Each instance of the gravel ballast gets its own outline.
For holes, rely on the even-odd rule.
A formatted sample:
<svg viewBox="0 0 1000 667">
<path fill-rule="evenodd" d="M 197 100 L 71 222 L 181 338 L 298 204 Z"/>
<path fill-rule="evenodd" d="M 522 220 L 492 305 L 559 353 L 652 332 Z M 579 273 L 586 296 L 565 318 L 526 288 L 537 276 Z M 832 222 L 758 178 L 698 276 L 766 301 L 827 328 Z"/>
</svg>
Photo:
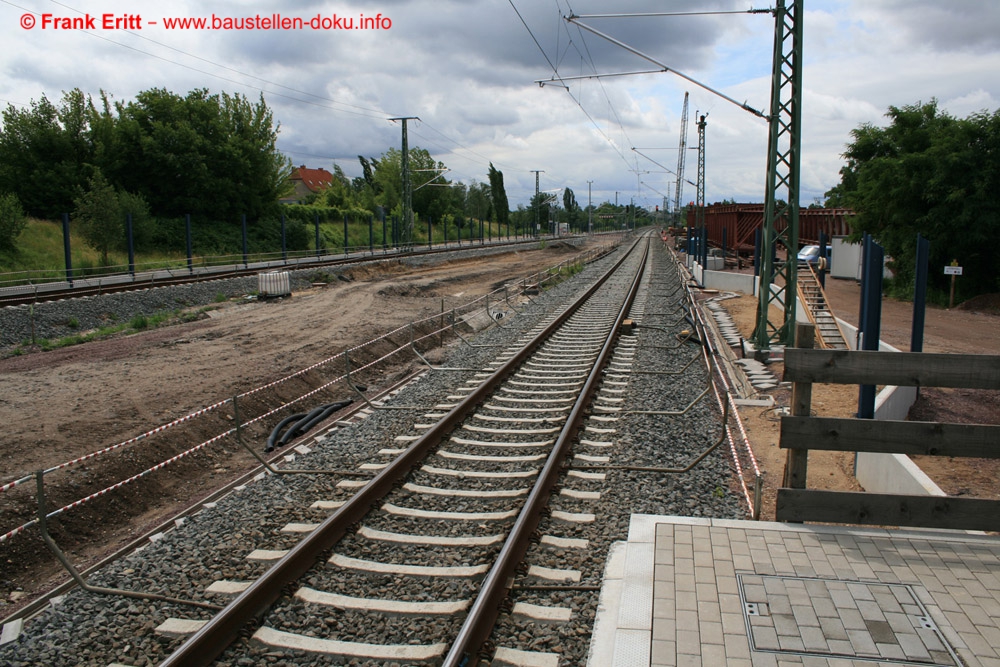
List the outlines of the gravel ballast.
<svg viewBox="0 0 1000 667">
<path fill-rule="evenodd" d="M 204 590 L 217 579 L 248 580 L 266 570 L 268 563 L 246 561 L 250 549 L 288 549 L 295 540 L 280 529 L 290 522 L 320 522 L 325 514 L 311 509 L 305 499 L 344 500 L 352 491 L 336 487 L 338 476 L 265 476 L 196 514 L 148 546 L 90 577 L 93 584 L 223 604 L 225 599 L 207 597 Z M 563 477 L 562 488 L 602 492 L 598 502 L 559 495 L 551 509 L 577 513 L 594 512 L 598 518 L 592 524 L 569 524 L 553 518 L 540 527 L 543 534 L 589 539 L 589 549 L 574 554 L 537 544 L 529 554 L 529 562 L 549 567 L 578 569 L 582 574 L 581 585 L 600 586 L 607 551 L 614 542 L 626 538 L 630 513 L 746 518 L 739 496 L 731 490 L 728 450 L 721 447 L 690 472 L 682 475 L 609 469 L 605 480 L 596 486 L 580 478 Z M 211 612 L 190 607 L 74 591 L 27 624 L 18 640 L 0 647 L 0 663 L 14 665 L 146 665 L 159 663 L 181 640 L 158 637 L 150 631 L 169 617 L 209 619 Z M 625 377 L 621 404 L 632 410 L 674 410 L 684 407 L 704 389 L 708 377 L 700 361 L 678 377 L 624 371 L 680 369 L 699 349 L 695 343 L 681 343 L 674 352 L 661 349 L 678 344 L 676 333 L 690 324 L 656 314 L 675 310 L 680 299 L 676 268 L 663 250 L 657 250 L 641 302 L 644 313 L 632 313 L 640 325 L 628 350 L 621 343 L 615 355 L 617 370 L 605 374 Z M 573 453 L 609 455 L 613 466 L 682 467 L 716 440 L 721 426 L 713 396 L 704 398 L 684 416 L 627 414 L 614 421 L 615 433 L 598 437 L 615 442 L 607 452 L 577 443 Z M 539 624 L 509 616 L 502 619 L 494 636 L 500 646 L 562 654 L 564 665 L 584 665 L 598 594 L 592 591 L 515 589 L 514 601 L 572 608 L 571 621 L 560 625 Z M 295 467 L 350 469 L 367 462 L 385 462 L 378 449 L 391 447 L 394 435 L 413 433 L 414 422 L 428 422 L 416 411 L 378 411 L 362 422 L 325 433 L 310 454 L 296 458 Z M 355 641 L 407 643 L 424 627 L 453 632 L 459 621 L 452 617 L 419 619 L 401 617 L 370 625 L 371 614 L 281 603 L 271 613 L 278 622 L 312 632 L 322 626 L 340 638 L 351 638 L 353 629 L 376 627 L 377 631 L 357 630 Z M 620 251 L 591 265 L 574 278 L 541 293 L 515 317 L 474 337 L 475 345 L 507 347 L 592 281 L 616 259 Z M 432 372 L 421 376 L 391 401 L 398 405 L 435 406 L 474 376 L 472 372 Z M 227 654 L 219 664 L 387 664 L 284 651 L 254 644 L 248 658 Z M 405 576 L 366 574 L 365 595 L 420 600 L 439 596 Z M 498 347 L 472 347 L 455 345 L 444 364 L 457 368 L 485 368 L 498 354 Z M 365 551 L 363 543 L 353 536 L 345 540 L 355 557 L 384 561 L 396 558 L 385 548 Z M 475 589 L 467 580 L 451 579 L 438 586 L 451 599 L 468 598 Z M 377 525 L 383 531 L 416 532 L 414 520 L 398 517 Z M 333 568 L 302 583 L 335 591 Z M 439 498 L 440 509 L 460 510 L 459 502 Z M 592 419 L 586 424 L 607 429 L 608 422 Z M 464 533 L 492 533 L 493 525 Z M 496 488 L 517 487 L 507 479 Z M 360 595 L 356 590 L 339 590 L 346 595 Z"/>
</svg>

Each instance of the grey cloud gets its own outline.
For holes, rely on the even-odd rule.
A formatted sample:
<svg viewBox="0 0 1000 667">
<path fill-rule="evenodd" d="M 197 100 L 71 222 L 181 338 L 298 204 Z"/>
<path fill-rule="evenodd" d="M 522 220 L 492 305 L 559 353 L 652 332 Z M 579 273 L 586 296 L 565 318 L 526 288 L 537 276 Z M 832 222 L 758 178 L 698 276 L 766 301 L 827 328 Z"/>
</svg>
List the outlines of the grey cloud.
<svg viewBox="0 0 1000 667">
<path fill-rule="evenodd" d="M 1000 3 L 993 0 L 948 0 L 944 2 L 937 0 L 884 0 L 881 6 L 877 5 L 873 8 L 880 10 L 886 21 L 905 30 L 923 45 L 930 46 L 935 50 L 969 52 L 1000 48 Z"/>
</svg>

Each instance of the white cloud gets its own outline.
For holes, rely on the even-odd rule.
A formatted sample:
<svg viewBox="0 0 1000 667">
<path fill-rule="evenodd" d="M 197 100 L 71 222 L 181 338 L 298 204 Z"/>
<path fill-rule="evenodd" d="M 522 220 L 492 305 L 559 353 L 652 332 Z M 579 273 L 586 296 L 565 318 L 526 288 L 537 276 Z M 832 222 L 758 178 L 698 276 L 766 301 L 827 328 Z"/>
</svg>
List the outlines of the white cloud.
<svg viewBox="0 0 1000 667">
<path fill-rule="evenodd" d="M 454 170 L 449 177 L 485 182 L 488 161 L 504 171 L 512 204 L 525 202 L 534 190 L 533 169 L 542 169 L 542 189 L 571 186 L 581 202 L 592 179 L 595 200 L 636 197 L 652 207 L 677 178 L 630 151 L 633 146 L 648 148 L 651 158 L 674 170 L 683 92 L 691 93 L 688 145 L 696 147 L 695 112 L 708 113 L 706 199 L 763 199 L 767 123 L 671 73 L 570 82 L 571 91 L 583 108 L 558 87 L 539 88 L 533 81 L 550 77 L 551 68 L 509 3 L 498 0 L 365 0 L 299 2 L 292 8 L 251 0 L 186 0 L 165 6 L 142 4 L 143 19 L 182 16 L 316 15 L 378 13 L 391 17 L 392 29 L 378 32 L 228 32 L 166 31 L 160 25 L 129 33 L 96 31 L 96 35 L 20 28 L 21 9 L 0 3 L 0 99 L 20 104 L 77 87 L 95 95 L 102 89 L 125 102 L 144 89 L 160 86 L 181 94 L 197 86 L 257 98 L 261 87 L 282 126 L 279 143 L 297 165 L 328 166 L 333 159 L 350 175 L 358 175 L 357 154 L 377 156 L 400 143 L 399 126 L 386 121 L 386 115 L 417 115 L 410 144 L 424 147 Z M 850 130 L 864 123 L 883 123 L 886 108 L 935 99 L 956 116 L 997 108 L 1000 97 L 1000 3 L 968 0 L 806 0 L 802 199 L 807 204 L 835 184 Z M 737 100 L 767 110 L 774 20 L 768 15 L 733 15 L 631 19 L 593 18 L 581 20 Z M 514 0 L 535 38 L 563 75 L 646 70 L 650 63 L 562 20 L 569 10 L 568 0 Z M 136 12 L 136 5 L 124 0 L 67 0 L 81 12 Z M 668 10 L 747 9 L 744 0 L 673 0 Z M 623 12 L 663 11 L 665 3 L 654 0 L 622 0 L 613 9 Z M 70 9 L 47 0 L 18 0 L 31 11 L 75 15 Z M 580 15 L 610 11 L 606 1 L 573 0 L 572 9 Z M 686 176 L 694 181 L 697 154 L 689 150 Z"/>
</svg>

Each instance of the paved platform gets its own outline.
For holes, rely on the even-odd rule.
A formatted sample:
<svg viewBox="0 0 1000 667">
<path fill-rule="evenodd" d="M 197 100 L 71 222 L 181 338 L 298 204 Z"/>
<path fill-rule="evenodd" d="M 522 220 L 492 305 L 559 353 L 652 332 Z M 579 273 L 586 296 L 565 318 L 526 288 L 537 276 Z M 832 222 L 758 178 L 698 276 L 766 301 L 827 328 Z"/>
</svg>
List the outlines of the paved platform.
<svg viewBox="0 0 1000 667">
<path fill-rule="evenodd" d="M 1000 666 L 1000 537 L 954 532 L 838 527 L 641 515 L 633 515 L 628 542 L 615 544 L 607 566 L 589 666 L 735 665 L 741 667 L 798 665 L 815 666 L 881 665 Z"/>
</svg>

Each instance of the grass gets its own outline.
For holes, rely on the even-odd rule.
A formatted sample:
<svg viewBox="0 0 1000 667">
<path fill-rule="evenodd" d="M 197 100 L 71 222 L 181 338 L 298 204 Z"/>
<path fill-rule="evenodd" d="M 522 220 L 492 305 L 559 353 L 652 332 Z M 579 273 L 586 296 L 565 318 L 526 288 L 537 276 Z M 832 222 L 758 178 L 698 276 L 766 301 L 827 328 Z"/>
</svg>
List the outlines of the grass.
<svg viewBox="0 0 1000 667">
<path fill-rule="evenodd" d="M 26 284 L 63 279 L 65 275 L 65 264 L 62 225 L 60 221 L 51 221 L 32 218 L 16 240 L 17 251 L 0 251 L 0 286 Z M 70 237 L 72 269 L 76 277 L 128 272 L 128 259 L 126 252 L 112 252 L 109 256 L 109 266 L 103 266 L 98 252 L 89 247 L 71 223 Z M 183 253 L 151 252 L 137 252 L 134 267 L 139 271 L 166 268 L 185 268 L 188 260 Z M 344 229 L 342 222 L 327 222 L 320 225 L 321 243 L 329 254 L 343 253 Z M 358 220 L 348 224 L 348 244 L 352 252 L 369 249 L 369 222 Z M 195 255 L 191 261 L 195 267 L 243 263 L 239 253 L 216 256 Z M 459 230 L 453 225 L 444 226 L 438 223 L 432 226 L 433 244 L 443 243 L 446 231 L 450 243 L 456 243 Z M 413 244 L 418 246 L 427 245 L 427 222 L 414 221 Z M 483 235 L 487 238 L 502 238 L 507 230 L 498 224 L 484 222 Z M 315 254 L 314 228 L 310 223 L 307 227 L 310 250 L 290 252 L 290 257 Z M 374 248 L 383 247 L 382 222 L 375 220 L 372 227 Z M 468 225 L 462 229 L 462 243 L 478 243 L 479 223 L 473 220 L 474 239 L 470 239 Z M 280 252 L 276 250 L 264 253 L 249 253 L 249 261 L 280 258 Z M 391 237 L 391 224 L 387 220 L 386 235 Z"/>
<path fill-rule="evenodd" d="M 541 280 L 539 284 L 542 290 L 546 290 L 579 273 L 583 270 L 584 266 L 583 262 L 579 261 L 568 264 L 565 264 L 548 269 L 545 276 Z"/>
<path fill-rule="evenodd" d="M 32 218 L 16 240 L 17 251 L 0 251 L 0 283 L 20 284 L 45 280 L 62 279 L 65 275 L 65 262 L 62 227 L 61 222 L 42 220 Z M 102 267 L 100 254 L 86 244 L 83 237 L 73 232 L 71 224 L 70 242 L 71 246 L 71 259 L 74 275 L 78 276 L 128 271 L 127 252 L 112 252 L 109 256 L 110 267 Z M 186 266 L 186 258 L 182 254 L 154 252 L 150 253 L 136 253 L 136 270 L 145 270 L 156 268 Z"/>
<path fill-rule="evenodd" d="M 584 267 L 582 262 L 576 262 L 574 263 L 562 266 L 559 270 L 559 274 L 563 279 L 571 277 L 581 272 Z"/>
<path fill-rule="evenodd" d="M 179 310 L 158 312 L 150 316 L 142 315 L 136 315 L 126 323 L 108 325 L 92 331 L 53 339 L 42 339 L 37 342 L 37 347 L 43 351 L 49 351 L 108 338 L 120 334 L 129 335 L 166 325 L 177 323 L 185 323 L 199 320 L 204 313 L 217 307 L 205 306 L 193 311 L 183 311 Z M 8 352 L 9 356 L 19 356 L 29 351 L 32 346 L 30 341 L 23 342 Z"/>
</svg>

